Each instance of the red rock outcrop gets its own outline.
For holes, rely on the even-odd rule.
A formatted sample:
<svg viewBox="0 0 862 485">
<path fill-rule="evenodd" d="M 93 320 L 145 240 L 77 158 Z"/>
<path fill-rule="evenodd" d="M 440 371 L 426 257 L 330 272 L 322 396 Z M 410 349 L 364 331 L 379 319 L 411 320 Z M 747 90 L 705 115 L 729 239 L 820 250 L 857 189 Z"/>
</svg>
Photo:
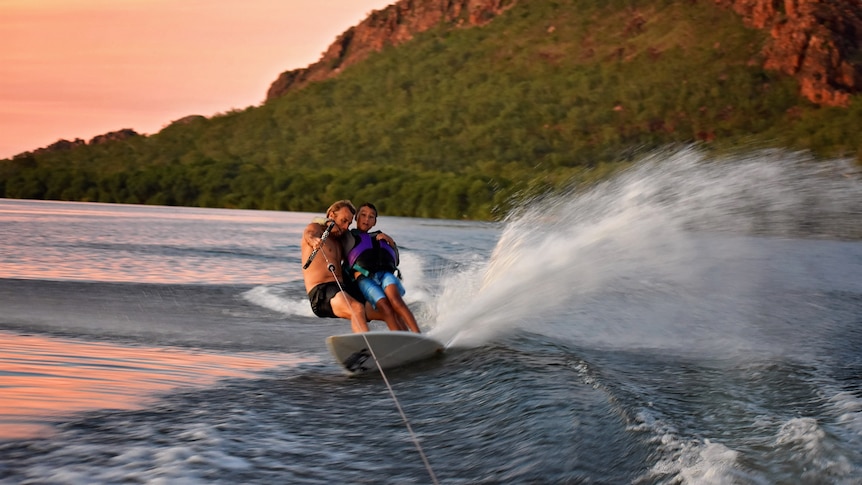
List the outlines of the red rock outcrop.
<svg viewBox="0 0 862 485">
<path fill-rule="evenodd" d="M 744 18 L 745 22 L 754 27 L 771 31 L 771 40 L 764 48 L 765 68 L 781 71 L 797 78 L 800 84 L 801 94 L 816 104 L 835 106 L 848 106 L 851 95 L 862 91 L 862 12 L 862 0 L 714 0 L 717 4 L 730 8 Z"/>
<path fill-rule="evenodd" d="M 457 26 L 462 25 L 473 26 L 485 24 L 514 4 L 516 0 L 402 0 L 379 11 L 373 11 L 365 20 L 341 34 L 322 56 L 319 61 L 305 68 L 288 71 L 281 74 L 268 90 L 267 101 L 281 96 L 288 92 L 302 87 L 311 82 L 327 79 L 336 75 L 344 68 L 362 61 L 372 53 L 391 45 L 399 45 L 412 39 L 415 34 L 426 31 L 445 21 Z"/>
<path fill-rule="evenodd" d="M 848 106 L 851 95 L 862 91 L 862 0 L 713 0 L 715 4 L 732 10 L 743 17 L 744 22 L 756 28 L 769 30 L 772 39 L 763 49 L 766 69 L 777 70 L 795 77 L 799 82 L 802 95 L 819 105 Z M 370 54 L 389 45 L 398 45 L 412 39 L 415 34 L 429 29 L 442 22 L 470 26 L 487 23 L 513 5 L 518 0 L 401 0 L 381 10 L 372 12 L 367 18 L 338 37 L 317 62 L 305 68 L 284 72 L 270 87 L 266 97 L 268 101 L 313 82 L 334 77 L 344 68 L 362 61 Z"/>
</svg>

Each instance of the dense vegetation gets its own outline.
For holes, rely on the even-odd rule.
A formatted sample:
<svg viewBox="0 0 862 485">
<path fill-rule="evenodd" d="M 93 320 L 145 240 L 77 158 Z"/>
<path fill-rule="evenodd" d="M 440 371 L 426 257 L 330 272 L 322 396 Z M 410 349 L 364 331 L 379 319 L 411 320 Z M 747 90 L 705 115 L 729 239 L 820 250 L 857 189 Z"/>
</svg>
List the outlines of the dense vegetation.
<svg viewBox="0 0 862 485">
<path fill-rule="evenodd" d="M 759 54 L 768 34 L 744 27 L 738 16 L 703 2 L 588 0 L 540 0 L 520 3 L 485 27 L 465 29 L 442 26 L 396 48 L 389 48 L 344 71 L 338 78 L 313 85 L 261 106 L 171 125 L 155 135 L 59 151 L 25 155 L 0 163 L 0 197 L 292 210 L 319 212 L 336 199 L 372 200 L 387 215 L 486 219 L 502 216 L 513 200 L 579 183 L 590 183 L 629 163 L 639 152 L 674 143 L 701 143 L 709 149 L 768 146 L 808 149 L 821 156 L 862 156 L 862 103 L 857 95 L 850 108 L 818 108 L 798 96 L 794 80 L 762 69 Z"/>
</svg>

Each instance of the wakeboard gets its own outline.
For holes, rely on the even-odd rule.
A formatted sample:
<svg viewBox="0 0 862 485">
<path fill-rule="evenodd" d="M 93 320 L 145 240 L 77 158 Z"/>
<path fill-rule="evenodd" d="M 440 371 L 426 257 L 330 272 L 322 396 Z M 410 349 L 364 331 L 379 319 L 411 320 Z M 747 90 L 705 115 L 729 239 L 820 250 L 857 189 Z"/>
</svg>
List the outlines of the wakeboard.
<svg viewBox="0 0 862 485">
<path fill-rule="evenodd" d="M 346 371 L 351 374 L 360 374 L 378 371 L 378 365 L 384 370 L 402 366 L 432 357 L 443 351 L 444 347 L 442 343 L 426 335 L 403 331 L 391 331 L 387 330 L 345 334 L 331 336 L 326 339 L 326 344 L 333 356 Z"/>
</svg>

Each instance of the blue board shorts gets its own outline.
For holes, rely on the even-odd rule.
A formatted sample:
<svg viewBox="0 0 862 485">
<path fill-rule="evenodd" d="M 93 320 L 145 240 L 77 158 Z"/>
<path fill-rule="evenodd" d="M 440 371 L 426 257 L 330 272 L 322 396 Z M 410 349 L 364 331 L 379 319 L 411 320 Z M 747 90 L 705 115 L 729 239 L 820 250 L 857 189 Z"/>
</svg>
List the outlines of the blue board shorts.
<svg viewBox="0 0 862 485">
<path fill-rule="evenodd" d="M 360 277 L 357 281 L 360 290 L 367 301 L 371 302 L 373 309 L 377 309 L 376 303 L 381 299 L 386 297 L 385 293 L 383 289 L 390 285 L 396 285 L 400 295 L 404 295 L 406 292 L 400 280 L 394 274 L 384 271 L 380 271 L 369 275 Z"/>
</svg>

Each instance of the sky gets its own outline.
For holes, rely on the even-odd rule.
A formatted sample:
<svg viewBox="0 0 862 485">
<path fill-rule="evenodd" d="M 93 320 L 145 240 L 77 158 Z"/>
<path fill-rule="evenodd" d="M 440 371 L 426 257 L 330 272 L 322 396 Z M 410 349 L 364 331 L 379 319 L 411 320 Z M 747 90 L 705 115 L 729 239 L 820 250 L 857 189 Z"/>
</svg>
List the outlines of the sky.
<svg viewBox="0 0 862 485">
<path fill-rule="evenodd" d="M 0 159 L 49 145 L 61 139 L 87 141 L 99 134 L 130 128 L 142 134 L 155 134 L 172 121 L 190 115 L 210 116 L 261 104 L 271 83 L 284 71 L 305 67 L 317 61 L 339 34 L 363 20 L 371 11 L 382 9 L 396 0 L 0 0 Z"/>
</svg>

